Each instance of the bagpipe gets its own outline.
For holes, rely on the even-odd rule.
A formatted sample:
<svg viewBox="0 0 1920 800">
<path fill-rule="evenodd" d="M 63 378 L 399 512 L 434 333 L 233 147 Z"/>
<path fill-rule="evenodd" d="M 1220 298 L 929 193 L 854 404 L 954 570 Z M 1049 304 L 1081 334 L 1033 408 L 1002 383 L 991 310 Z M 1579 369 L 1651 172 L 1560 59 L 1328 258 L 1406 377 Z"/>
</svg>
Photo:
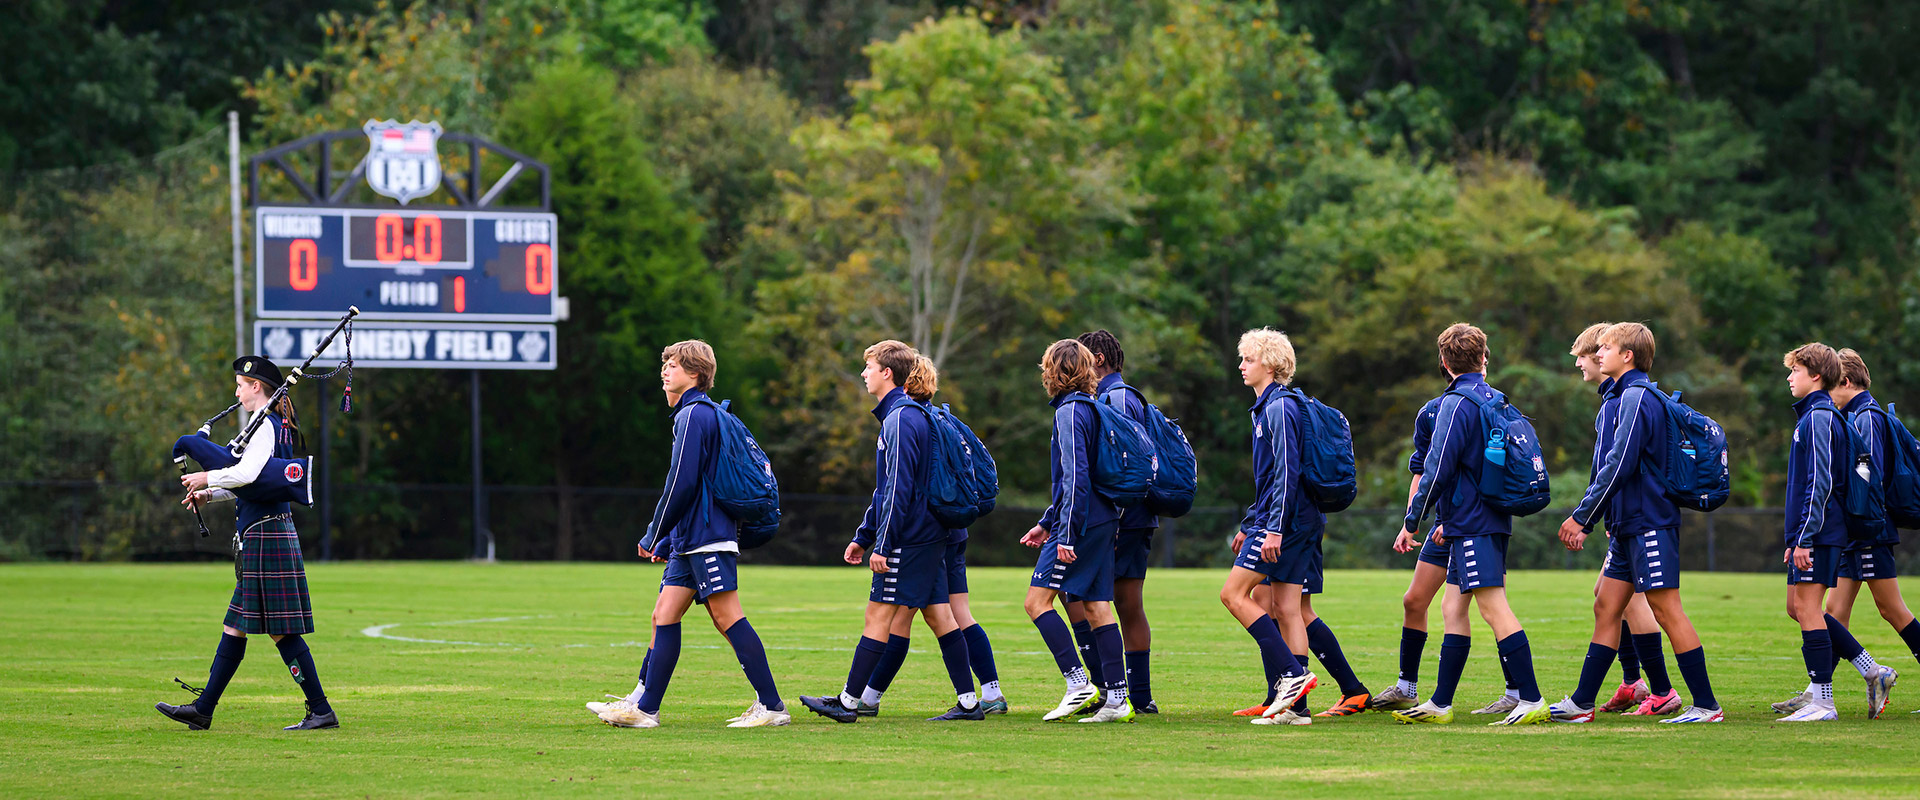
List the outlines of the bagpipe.
<svg viewBox="0 0 1920 800">
<path fill-rule="evenodd" d="M 347 385 L 341 404 L 342 413 L 351 412 L 352 352 L 352 322 L 360 310 L 351 305 L 346 314 L 299 367 L 294 367 L 266 401 L 262 411 L 272 410 L 301 378 L 325 379 L 345 370 Z M 212 426 L 242 407 L 237 402 L 207 420 L 193 433 L 176 439 L 171 455 L 182 476 L 188 473 L 187 463 L 190 458 L 204 471 L 228 468 L 237 464 L 248 443 L 268 417 L 266 413 L 256 414 L 239 434 L 225 445 L 216 444 L 211 438 Z M 270 457 L 256 479 L 247 485 L 229 490 L 237 497 L 248 502 L 262 504 L 295 503 L 310 506 L 314 503 L 312 456 L 292 458 Z M 333 371 L 309 375 L 306 371 L 343 330 L 346 334 L 345 357 Z M 210 535 L 198 508 L 191 505 L 202 537 Z"/>
</svg>

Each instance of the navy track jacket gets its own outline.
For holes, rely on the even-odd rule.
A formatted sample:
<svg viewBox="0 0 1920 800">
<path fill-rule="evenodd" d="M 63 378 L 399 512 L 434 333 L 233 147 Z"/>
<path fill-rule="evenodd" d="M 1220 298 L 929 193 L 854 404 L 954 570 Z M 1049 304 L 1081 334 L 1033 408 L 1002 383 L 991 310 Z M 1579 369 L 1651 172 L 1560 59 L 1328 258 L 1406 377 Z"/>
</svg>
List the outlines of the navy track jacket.
<svg viewBox="0 0 1920 800">
<path fill-rule="evenodd" d="M 1145 426 L 1147 420 L 1146 407 L 1137 390 L 1129 391 L 1132 387 L 1116 390 L 1124 381 L 1122 373 L 1114 372 L 1100 380 L 1095 394 L 1103 401 L 1107 402 L 1127 417 Z M 1156 516 L 1148 512 L 1144 503 L 1132 507 L 1122 509 L 1119 526 L 1122 530 L 1157 528 L 1159 523 Z"/>
<path fill-rule="evenodd" d="M 1250 409 L 1253 423 L 1251 446 L 1256 495 L 1243 516 L 1239 529 L 1250 536 L 1272 532 L 1287 535 L 1317 536 L 1324 532 L 1325 516 L 1308 498 L 1301 485 L 1304 474 L 1301 459 L 1300 417 L 1302 410 L 1298 401 L 1286 392 L 1287 387 L 1275 383 L 1269 385 Z"/>
<path fill-rule="evenodd" d="M 1843 546 L 1848 543 L 1845 519 L 1836 481 L 1845 478 L 1850 465 L 1840 463 L 1846 448 L 1837 446 L 1836 437 L 1846 433 L 1840 429 L 1839 413 L 1827 391 L 1817 389 L 1793 404 L 1797 418 L 1790 452 L 1785 502 L 1785 542 L 1788 547 Z"/>
<path fill-rule="evenodd" d="M 1889 475 L 1890 464 L 1888 458 L 1892 451 L 1892 430 L 1877 413 L 1870 413 L 1869 409 L 1879 409 L 1877 402 L 1868 391 L 1860 391 L 1842 410 L 1847 416 L 1851 427 L 1866 443 L 1876 474 L 1883 476 Z M 1900 542 L 1898 529 L 1889 515 L 1885 527 L 1873 542 L 1853 542 L 1853 546 L 1896 545 Z"/>
<path fill-rule="evenodd" d="M 925 488 L 925 459 L 928 454 L 929 417 L 916 407 L 901 388 L 895 388 L 882 397 L 872 412 L 882 425 L 876 448 L 876 485 L 871 502 L 853 539 L 854 543 L 875 552 L 886 552 L 893 548 L 909 548 L 948 543 L 950 532 L 937 522 L 929 508 Z"/>
<path fill-rule="evenodd" d="M 1053 431 L 1050 445 L 1051 503 L 1037 524 L 1049 533 L 1048 543 L 1073 547 L 1081 534 L 1088 529 L 1116 522 L 1121 516 L 1113 501 L 1093 490 L 1091 472 L 1097 454 L 1101 425 L 1091 396 L 1081 392 L 1065 392 L 1049 401 L 1055 410 Z M 1075 402 L 1076 398 L 1090 402 Z"/>
<path fill-rule="evenodd" d="M 1588 531 L 1604 513 L 1610 532 L 1636 534 L 1679 527 L 1679 507 L 1667 498 L 1657 476 L 1665 464 L 1666 410 L 1661 400 L 1650 393 L 1658 389 L 1641 370 L 1634 369 L 1606 387 L 1609 395 L 1597 418 L 1596 460 L 1597 469 L 1572 517 Z M 1598 445 L 1606 442 L 1603 456 Z"/>
<path fill-rule="evenodd" d="M 1476 485 L 1483 466 L 1486 435 L 1478 407 L 1474 403 L 1450 392 L 1463 391 L 1490 401 L 1494 393 L 1480 372 L 1457 376 L 1449 385 L 1447 393 L 1436 399 L 1439 404 L 1430 443 L 1422 460 L 1419 483 L 1404 520 L 1405 530 L 1418 531 L 1422 519 L 1430 508 L 1436 509 L 1438 520 L 1445 528 L 1448 539 L 1480 535 L 1511 535 L 1511 516 L 1487 507 Z"/>
<path fill-rule="evenodd" d="M 718 507 L 706 489 L 705 481 L 720 446 L 719 420 L 715 408 L 697 401 L 707 399 L 706 393 L 698 389 L 692 389 L 682 395 L 673 412 L 673 442 L 667 479 L 653 517 L 640 543 L 647 551 L 663 558 L 722 542 L 737 541 L 738 531 L 736 522 Z"/>
</svg>

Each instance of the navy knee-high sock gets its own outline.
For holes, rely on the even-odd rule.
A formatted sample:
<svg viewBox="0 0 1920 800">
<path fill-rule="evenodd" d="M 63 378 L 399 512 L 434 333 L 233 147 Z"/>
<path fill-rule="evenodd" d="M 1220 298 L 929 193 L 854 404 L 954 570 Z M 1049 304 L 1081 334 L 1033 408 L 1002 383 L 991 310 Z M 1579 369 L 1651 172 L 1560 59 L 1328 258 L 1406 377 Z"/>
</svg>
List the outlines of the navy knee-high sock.
<svg viewBox="0 0 1920 800">
<path fill-rule="evenodd" d="M 1107 680 L 1103 685 L 1109 704 L 1116 704 L 1128 697 L 1129 688 L 1127 683 L 1124 664 L 1124 644 L 1117 624 L 1108 624 L 1094 630 L 1095 655 L 1102 665 L 1101 673 Z"/>
<path fill-rule="evenodd" d="M 1498 641 L 1497 645 L 1502 661 L 1508 664 L 1509 677 L 1518 691 L 1523 702 L 1537 702 L 1542 699 L 1536 682 L 1529 644 L 1524 630 Z"/>
<path fill-rule="evenodd" d="M 212 715 L 225 688 L 230 681 L 244 657 L 246 646 L 246 637 L 228 635 L 223 632 L 210 668 L 209 676 L 201 692 L 192 704 L 203 714 Z"/>
<path fill-rule="evenodd" d="M 1898 632 L 1916 660 L 1920 660 L 1920 618 L 1911 621 Z"/>
<path fill-rule="evenodd" d="M 910 648 L 910 638 L 890 634 L 882 654 L 866 683 L 866 687 L 876 692 L 884 692 L 888 690 L 892 681 L 902 667 Z"/>
<path fill-rule="evenodd" d="M 1050 609 L 1032 620 L 1048 649 L 1055 659 L 1057 667 L 1070 686 L 1080 686 L 1089 682 L 1086 670 L 1082 667 L 1072 633 L 1057 611 Z"/>
<path fill-rule="evenodd" d="M 857 699 L 867 686 L 884 654 L 886 645 L 878 640 L 863 635 L 857 644 L 842 694 Z M 843 701 L 843 705 L 850 701 Z"/>
<path fill-rule="evenodd" d="M 1436 685 L 1429 697 L 1429 702 L 1436 706 L 1444 708 L 1452 705 L 1454 694 L 1463 673 L 1471 647 L 1471 640 L 1468 636 L 1444 633 L 1440 650 Z"/>
<path fill-rule="evenodd" d="M 643 657 L 643 661 L 636 679 L 638 683 L 644 685 L 646 678 L 647 669 L 652 657 L 652 647 L 650 646 Z"/>
<path fill-rule="evenodd" d="M 972 695 L 974 691 L 973 677 L 969 661 L 968 648 L 965 635 L 960 630 L 953 630 L 937 639 L 948 674 L 957 697 Z"/>
<path fill-rule="evenodd" d="M 1517 686 L 1514 680 L 1510 664 L 1503 658 L 1498 659 L 1503 676 L 1504 688 L 1510 693 L 1517 693 Z"/>
<path fill-rule="evenodd" d="M 646 685 L 641 697 L 636 704 L 639 709 L 649 714 L 657 714 L 680 654 L 681 638 L 681 623 L 668 625 L 656 625 L 654 629 L 654 645 L 647 662 Z"/>
<path fill-rule="evenodd" d="M 1321 664 L 1336 681 L 1344 698 L 1368 693 L 1368 690 L 1358 678 L 1345 656 L 1335 635 L 1322 619 L 1317 618 L 1306 628 L 1308 647 Z"/>
<path fill-rule="evenodd" d="M 1582 666 L 1579 681 L 1571 697 L 1573 703 L 1582 708 L 1592 708 L 1617 651 L 1602 644 L 1590 642 L 1586 656 Z"/>
<path fill-rule="evenodd" d="M 1265 704 L 1271 704 L 1275 698 L 1274 685 L 1280 678 L 1300 675 L 1303 670 L 1302 666 L 1286 645 L 1277 625 L 1271 617 L 1263 615 L 1246 629 L 1258 646 L 1267 680 L 1267 694 Z"/>
<path fill-rule="evenodd" d="M 1675 662 L 1689 690 L 1692 705 L 1703 709 L 1714 710 L 1719 708 L 1706 668 L 1703 647 L 1698 647 L 1690 651 L 1675 654 Z"/>
<path fill-rule="evenodd" d="M 1648 682 L 1650 692 L 1655 695 L 1662 695 L 1672 691 L 1673 685 L 1662 655 L 1662 633 L 1656 632 L 1632 635 L 1634 647 L 1639 657 L 1640 665 Z"/>
<path fill-rule="evenodd" d="M 769 710 L 778 711 L 785 710 L 771 672 L 770 665 L 762 641 L 746 618 L 743 617 L 727 629 L 726 635 L 746 676 L 756 693 L 758 701 Z"/>
<path fill-rule="evenodd" d="M 1150 650 L 1124 652 L 1126 680 L 1129 691 L 1129 697 L 1136 706 L 1145 706 L 1152 703 L 1150 664 Z"/>
<path fill-rule="evenodd" d="M 289 635 L 281 638 L 276 645 L 291 675 L 303 691 L 310 713 L 324 716 L 332 711 L 322 687 L 308 645 L 300 635 Z"/>
<path fill-rule="evenodd" d="M 1825 620 L 1832 644 L 1833 651 L 1837 660 L 1845 660 L 1850 661 L 1864 652 L 1864 648 L 1838 619 L 1827 613 Z"/>
<path fill-rule="evenodd" d="M 1622 669 L 1622 683 L 1633 684 L 1642 678 L 1641 663 L 1633 633 L 1624 619 L 1620 627 L 1620 643 L 1617 649 L 1617 659 Z"/>
<path fill-rule="evenodd" d="M 1088 672 L 1093 684 L 1102 687 L 1107 686 L 1104 671 L 1104 665 L 1097 654 L 1091 621 L 1086 620 L 1072 622 L 1072 630 L 1077 646 L 1079 657 Z"/>
<path fill-rule="evenodd" d="M 1808 674 L 1813 684 L 1831 684 L 1834 666 L 1833 646 L 1829 630 L 1824 628 L 1813 630 L 1803 630 L 1803 657 Z"/>
<path fill-rule="evenodd" d="M 1420 666 L 1428 636 L 1426 631 L 1403 627 L 1399 655 L 1399 665 L 1398 680 L 1417 685 Z"/>
<path fill-rule="evenodd" d="M 997 670 L 989 637 L 980 624 L 976 623 L 963 631 L 967 641 L 969 661 L 975 676 L 982 685 L 998 681 Z"/>
</svg>

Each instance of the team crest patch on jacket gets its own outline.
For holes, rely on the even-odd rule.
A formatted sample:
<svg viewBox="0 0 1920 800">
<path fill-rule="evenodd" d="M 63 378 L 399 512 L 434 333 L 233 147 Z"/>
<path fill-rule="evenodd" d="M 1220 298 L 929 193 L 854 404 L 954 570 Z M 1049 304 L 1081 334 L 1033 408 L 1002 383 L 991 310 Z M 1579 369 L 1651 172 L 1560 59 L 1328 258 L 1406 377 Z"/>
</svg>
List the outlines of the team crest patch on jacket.
<svg viewBox="0 0 1920 800">
<path fill-rule="evenodd" d="M 285 468 L 283 473 L 286 480 L 290 482 L 298 482 L 302 479 L 304 472 L 303 465 L 299 462 L 295 461 L 288 464 Z"/>
</svg>

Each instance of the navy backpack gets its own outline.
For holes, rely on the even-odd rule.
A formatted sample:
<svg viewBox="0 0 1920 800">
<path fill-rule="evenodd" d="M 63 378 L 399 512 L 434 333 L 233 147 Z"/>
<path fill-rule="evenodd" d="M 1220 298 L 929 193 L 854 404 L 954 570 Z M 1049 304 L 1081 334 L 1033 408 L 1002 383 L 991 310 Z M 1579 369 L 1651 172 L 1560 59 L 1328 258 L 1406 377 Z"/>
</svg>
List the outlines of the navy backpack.
<svg viewBox="0 0 1920 800">
<path fill-rule="evenodd" d="M 1301 406 L 1301 437 L 1302 485 L 1308 497 L 1319 510 L 1325 513 L 1339 512 L 1349 507 L 1357 495 L 1357 482 L 1353 443 L 1349 422 L 1342 412 L 1294 388 L 1288 388 L 1283 391 L 1293 397 Z"/>
<path fill-rule="evenodd" d="M 1499 512 L 1515 516 L 1531 515 L 1545 508 L 1551 501 L 1549 479 L 1538 437 L 1530 421 L 1499 392 L 1490 389 L 1495 397 L 1486 401 L 1472 393 L 1463 391 L 1450 392 L 1472 402 L 1479 410 L 1486 436 L 1481 473 L 1478 477 L 1478 490 L 1488 506 Z"/>
<path fill-rule="evenodd" d="M 1197 489 L 1197 460 L 1190 444 L 1176 420 L 1166 417 L 1159 408 L 1148 402 L 1136 387 L 1120 383 L 1101 396 L 1102 402 L 1118 408 L 1109 398 L 1116 392 L 1123 390 L 1131 392 L 1144 410 L 1145 422 L 1141 424 L 1151 440 L 1160 463 L 1143 502 L 1147 513 L 1163 517 L 1179 517 L 1185 515 L 1192 507 Z"/>
<path fill-rule="evenodd" d="M 715 402 L 707 397 L 697 401 L 714 407 L 720 427 L 720 447 L 713 460 L 705 487 L 716 504 L 737 523 L 739 544 L 744 549 L 758 548 L 772 540 L 780 522 L 780 504 L 778 483 L 768 458 L 744 423 L 730 412 L 730 401 Z"/>
<path fill-rule="evenodd" d="M 1893 405 L 1889 404 L 1884 410 L 1876 406 L 1868 408 L 1882 416 L 1890 444 L 1887 461 L 1882 467 L 1886 513 L 1896 527 L 1910 529 L 1920 528 L 1920 443 L 1897 416 Z"/>
<path fill-rule="evenodd" d="M 917 401 L 909 401 L 928 416 L 930 452 L 924 456 L 927 477 L 926 488 L 929 509 L 942 526 L 952 529 L 965 529 L 994 509 L 998 491 L 996 465 L 983 443 L 966 424 L 954 415 L 947 403 L 937 407 Z"/>
<path fill-rule="evenodd" d="M 1099 439 L 1090 453 L 1093 462 L 1090 480 L 1093 489 L 1124 509 L 1144 503 L 1158 471 L 1158 460 L 1152 439 L 1144 427 L 1112 406 L 1083 395 L 1069 399 L 1073 402 L 1084 402 L 1094 408 L 1100 422 Z"/>
<path fill-rule="evenodd" d="M 1729 454 L 1724 430 L 1716 421 L 1683 403 L 1679 390 L 1669 395 L 1659 390 L 1655 383 L 1644 382 L 1628 388 L 1643 388 L 1663 404 L 1666 418 L 1664 437 L 1665 465 L 1655 476 L 1668 499 L 1681 507 L 1703 512 L 1713 511 L 1725 503 L 1730 494 Z"/>
<path fill-rule="evenodd" d="M 1840 493 L 1848 537 L 1855 542 L 1877 542 L 1886 528 L 1887 504 L 1880 471 L 1875 469 L 1866 442 L 1847 422 L 1843 415 L 1833 410 L 1838 432 L 1835 444 L 1845 449 L 1838 461 L 1847 468 L 1845 474 L 1834 474 L 1832 490 Z M 1824 406 L 1817 411 L 1827 411 Z"/>
</svg>

